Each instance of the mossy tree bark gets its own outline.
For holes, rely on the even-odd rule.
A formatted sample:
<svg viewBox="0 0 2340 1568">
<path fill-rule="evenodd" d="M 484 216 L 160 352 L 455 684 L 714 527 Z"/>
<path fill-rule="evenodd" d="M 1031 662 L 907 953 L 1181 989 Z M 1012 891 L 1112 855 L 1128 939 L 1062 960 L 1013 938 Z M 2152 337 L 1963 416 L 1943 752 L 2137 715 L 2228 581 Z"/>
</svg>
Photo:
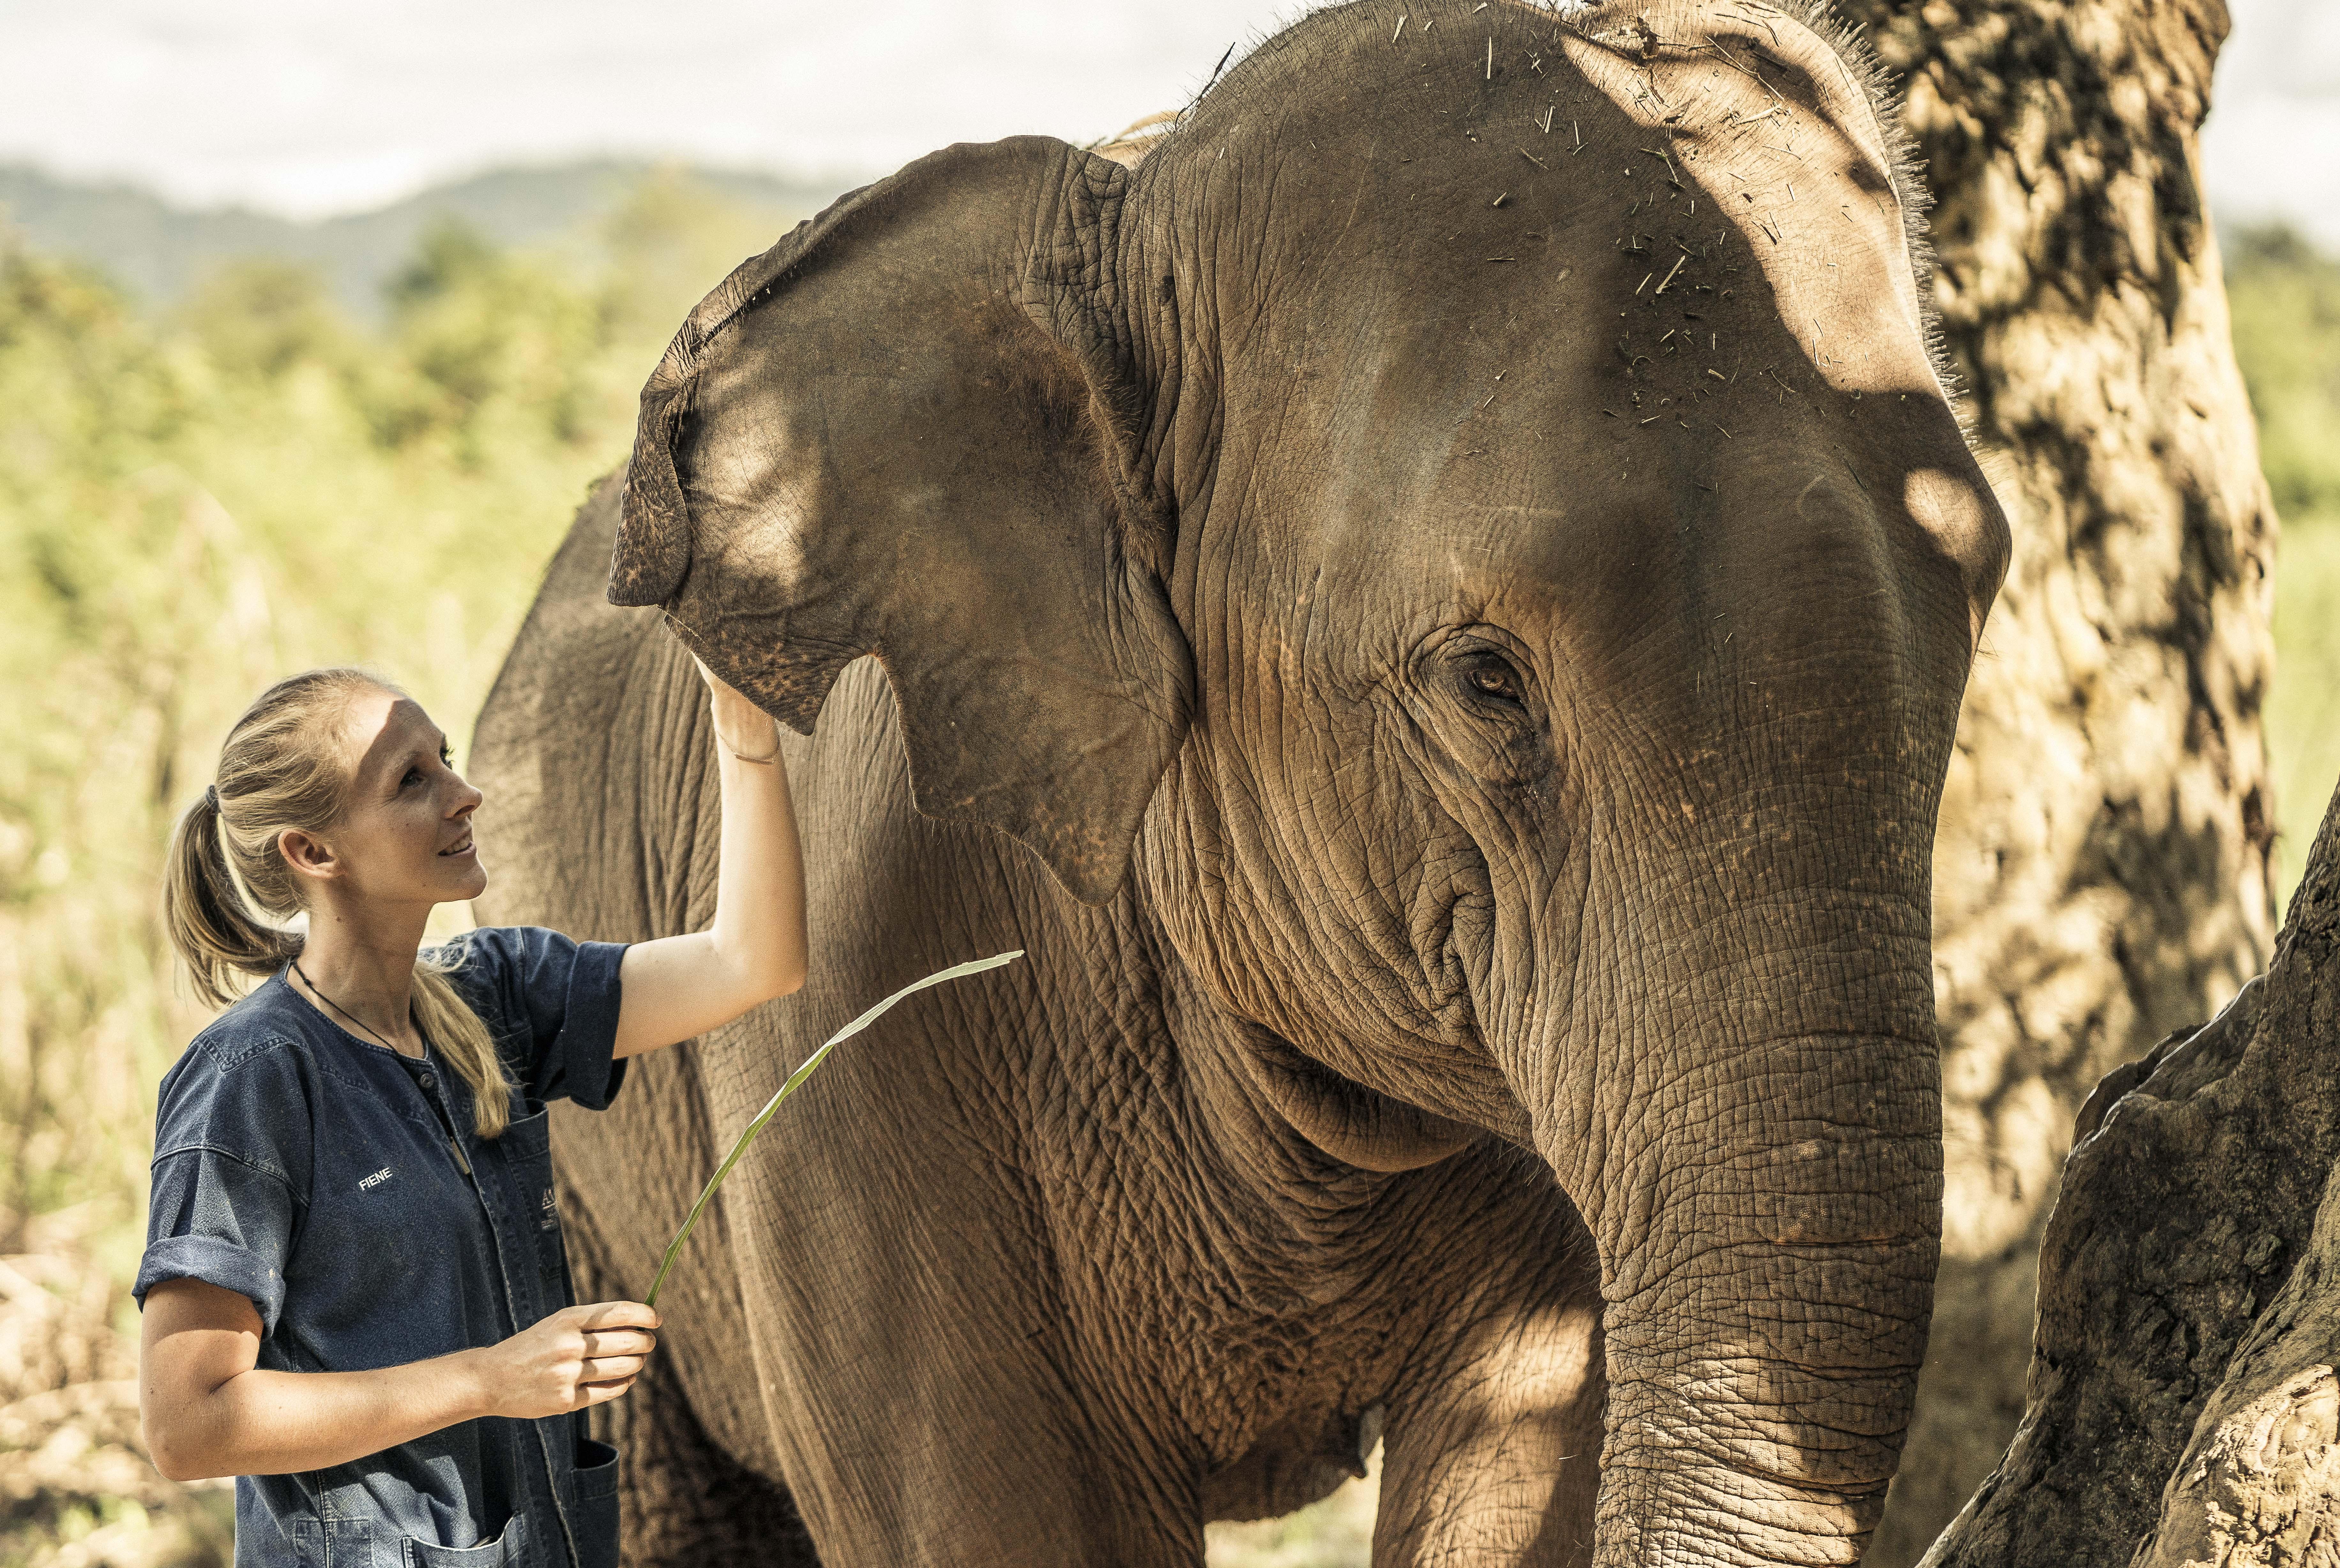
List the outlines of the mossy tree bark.
<svg viewBox="0 0 2340 1568">
<path fill-rule="evenodd" d="M 1839 0 L 1906 84 L 1909 119 L 1936 194 L 1943 332 L 1967 389 L 1978 444 L 2015 526 L 2016 557 L 1971 685 L 1938 845 L 1936 928 L 1948 1149 L 1945 1245 L 1930 1353 L 1909 1447 L 1870 1562 L 1897 1568 L 1913 1562 L 1998 1460 L 2022 1410 L 2036 1258 L 2075 1113 L 2098 1077 L 2226 1002 L 2272 950 L 2272 817 L 2259 717 L 2271 666 L 2269 572 L 2275 532 L 2198 177 L 2196 137 L 2227 20 L 2221 0 Z"/>
</svg>

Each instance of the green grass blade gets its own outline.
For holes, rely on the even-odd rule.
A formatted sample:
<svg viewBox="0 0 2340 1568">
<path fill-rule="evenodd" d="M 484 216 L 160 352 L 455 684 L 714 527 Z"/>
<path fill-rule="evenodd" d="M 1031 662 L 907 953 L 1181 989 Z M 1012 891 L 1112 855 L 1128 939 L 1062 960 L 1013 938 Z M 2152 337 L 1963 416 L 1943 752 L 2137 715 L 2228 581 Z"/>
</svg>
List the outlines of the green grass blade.
<svg viewBox="0 0 2340 1568">
<path fill-rule="evenodd" d="M 654 1281 L 643 1302 L 654 1307 L 662 1284 L 686 1241 L 712 1196 L 750 1144 L 785 1100 L 802 1085 L 837 1046 L 867 1027 L 897 1003 L 912 993 L 947 981 L 1001 967 L 1024 956 L 1022 948 L 990 957 L 966 962 L 914 981 L 870 1007 L 834 1035 L 799 1066 L 788 1077 L 737 1139 L 730 1151 L 702 1190 L 664 1254 Z"/>
</svg>

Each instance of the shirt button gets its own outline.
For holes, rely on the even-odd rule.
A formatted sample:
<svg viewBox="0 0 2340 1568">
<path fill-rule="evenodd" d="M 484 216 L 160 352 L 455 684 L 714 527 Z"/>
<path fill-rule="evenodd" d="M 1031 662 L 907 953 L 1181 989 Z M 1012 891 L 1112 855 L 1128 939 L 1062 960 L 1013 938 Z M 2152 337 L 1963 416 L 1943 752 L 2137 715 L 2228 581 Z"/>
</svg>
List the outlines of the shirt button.
<svg viewBox="0 0 2340 1568">
<path fill-rule="evenodd" d="M 433 1089 L 436 1081 L 434 1074 L 427 1070 L 420 1075 L 419 1080 L 421 1087 L 426 1090 Z"/>
</svg>

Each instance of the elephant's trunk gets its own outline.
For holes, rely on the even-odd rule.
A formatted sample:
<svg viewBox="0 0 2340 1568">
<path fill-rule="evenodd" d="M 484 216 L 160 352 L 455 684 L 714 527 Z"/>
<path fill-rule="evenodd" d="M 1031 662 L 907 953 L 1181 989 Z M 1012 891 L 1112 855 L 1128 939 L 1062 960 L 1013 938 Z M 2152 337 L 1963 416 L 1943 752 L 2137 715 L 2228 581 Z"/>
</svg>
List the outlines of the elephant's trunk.
<svg viewBox="0 0 2340 1568">
<path fill-rule="evenodd" d="M 1823 1137 L 1816 1152 L 1802 1145 L 1768 1150 L 1771 1200 L 1727 1183 L 1720 1195 L 1746 1205 L 1740 1215 L 1699 1227 L 1726 1234 L 1680 1235 L 1643 1245 L 1665 1265 L 1612 1275 L 1605 1319 L 1610 1391 L 1598 1517 L 1598 1564 L 1855 1563 L 1879 1519 L 1899 1455 L 1926 1333 L 1938 1245 L 1920 1216 L 1934 1207 L 1935 1149 L 1881 1146 L 1864 1153 Z M 1899 1225 L 1879 1205 L 1832 1204 L 1827 1188 L 1880 1183 L 1879 1163 L 1929 1179 L 1907 1181 Z"/>
<path fill-rule="evenodd" d="M 1539 1136 L 1591 1224 L 1601 1251 L 1609 1394 L 1596 1559 L 1597 1564 L 1854 1563 L 1879 1519 L 1900 1450 L 1928 1327 L 1941 1216 L 1940 1120 L 1923 871 L 1913 887 L 1818 893 L 1741 884 L 1730 898 L 1704 899 L 1688 887 L 1629 899 L 1622 926 L 1646 943 L 1601 1027 L 1595 1121 L 1567 1130 L 1547 1118 Z M 1923 843 L 1899 843 L 1882 860 L 1924 855 Z"/>
</svg>

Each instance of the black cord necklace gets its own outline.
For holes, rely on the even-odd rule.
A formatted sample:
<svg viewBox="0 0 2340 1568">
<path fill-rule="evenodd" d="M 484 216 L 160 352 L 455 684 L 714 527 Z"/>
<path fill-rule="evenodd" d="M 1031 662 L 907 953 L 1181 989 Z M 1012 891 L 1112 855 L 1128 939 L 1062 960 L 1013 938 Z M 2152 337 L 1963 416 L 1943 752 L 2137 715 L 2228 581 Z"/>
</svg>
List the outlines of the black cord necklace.
<svg viewBox="0 0 2340 1568">
<path fill-rule="evenodd" d="M 377 1042 L 392 1050 L 394 1055 L 403 1056 L 376 1031 L 320 990 L 300 967 L 296 959 L 290 959 L 289 965 L 312 994 L 362 1028 Z M 431 1101 L 432 1111 L 449 1142 L 456 1164 L 467 1177 L 472 1176 L 472 1166 L 464 1153 L 447 1112 L 432 1097 L 426 1096 Z M 431 1075 L 425 1072 L 421 1081 L 426 1087 L 431 1082 Z"/>
<path fill-rule="evenodd" d="M 296 958 L 289 961 L 292 971 L 298 975 L 310 992 L 355 1024 L 376 1042 L 400 1055 L 403 1054 L 364 1022 L 322 991 L 300 967 Z"/>
</svg>

